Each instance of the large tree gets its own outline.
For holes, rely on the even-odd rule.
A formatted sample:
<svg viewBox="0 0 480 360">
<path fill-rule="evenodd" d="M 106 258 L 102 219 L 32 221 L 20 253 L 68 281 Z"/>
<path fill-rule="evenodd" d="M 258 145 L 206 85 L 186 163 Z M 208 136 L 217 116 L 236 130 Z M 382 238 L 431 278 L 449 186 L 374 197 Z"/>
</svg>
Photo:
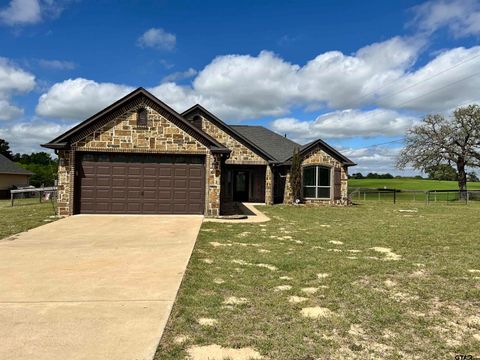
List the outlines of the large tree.
<svg viewBox="0 0 480 360">
<path fill-rule="evenodd" d="M 0 139 L 0 154 L 4 155 L 6 157 L 11 160 L 13 156 L 12 152 L 11 152 L 9 144 L 6 140 L 2 139 Z"/>
<path fill-rule="evenodd" d="M 405 145 L 397 160 L 397 167 L 401 169 L 410 164 L 416 169 L 424 171 L 433 166 L 447 163 L 455 166 L 458 174 L 458 185 L 460 190 L 465 190 L 467 182 L 466 168 L 480 166 L 480 106 L 476 105 L 469 106 L 457 108 L 449 118 L 439 114 L 427 115 L 421 123 L 408 130 L 405 139 Z"/>
</svg>

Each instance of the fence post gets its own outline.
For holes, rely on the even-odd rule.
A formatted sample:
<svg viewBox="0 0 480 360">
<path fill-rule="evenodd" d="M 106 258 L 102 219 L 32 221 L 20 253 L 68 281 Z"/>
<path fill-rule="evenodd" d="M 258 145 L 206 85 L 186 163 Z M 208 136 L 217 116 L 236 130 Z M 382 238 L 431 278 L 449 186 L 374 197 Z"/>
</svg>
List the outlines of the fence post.
<svg viewBox="0 0 480 360">
<path fill-rule="evenodd" d="M 14 204 L 14 195 L 11 191 L 11 205 L 13 208 Z"/>
<path fill-rule="evenodd" d="M 396 189 L 393 190 L 394 198 L 393 196 L 394 201 L 393 201 L 395 205 L 396 203 Z"/>
</svg>

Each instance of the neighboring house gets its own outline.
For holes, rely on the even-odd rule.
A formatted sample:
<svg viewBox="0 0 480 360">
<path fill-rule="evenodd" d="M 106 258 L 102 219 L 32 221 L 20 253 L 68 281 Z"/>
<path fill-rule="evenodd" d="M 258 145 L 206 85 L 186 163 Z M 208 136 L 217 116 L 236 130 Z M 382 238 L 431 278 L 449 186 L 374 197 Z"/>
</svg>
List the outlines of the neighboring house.
<svg viewBox="0 0 480 360">
<path fill-rule="evenodd" d="M 10 190 L 15 187 L 24 186 L 29 185 L 29 180 L 33 173 L 23 168 L 0 153 L 0 198 L 5 198 L 10 197 Z"/>
<path fill-rule="evenodd" d="M 294 149 L 298 147 L 303 160 L 304 196 L 306 202 L 343 205 L 347 203 L 347 169 L 354 163 L 321 140 L 317 140 L 303 146 L 260 126 L 234 126 L 226 124 L 198 104 L 180 114 L 141 87 L 43 146 L 55 150 L 59 157 L 58 184 L 58 207 L 60 215 L 83 213 L 193 214 L 204 214 L 212 217 L 221 214 L 223 204 L 233 201 L 246 201 L 270 204 L 277 203 L 287 203 L 292 201 L 288 184 L 290 162 Z"/>
</svg>

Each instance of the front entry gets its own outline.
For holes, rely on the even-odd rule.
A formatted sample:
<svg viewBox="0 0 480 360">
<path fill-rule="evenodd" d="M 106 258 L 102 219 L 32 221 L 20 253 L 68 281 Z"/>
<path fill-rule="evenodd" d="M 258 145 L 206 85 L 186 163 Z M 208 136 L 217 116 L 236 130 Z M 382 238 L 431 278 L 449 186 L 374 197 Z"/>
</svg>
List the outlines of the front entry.
<svg viewBox="0 0 480 360">
<path fill-rule="evenodd" d="M 233 192 L 233 200 L 236 201 L 246 202 L 249 201 L 249 171 L 234 171 Z"/>
</svg>

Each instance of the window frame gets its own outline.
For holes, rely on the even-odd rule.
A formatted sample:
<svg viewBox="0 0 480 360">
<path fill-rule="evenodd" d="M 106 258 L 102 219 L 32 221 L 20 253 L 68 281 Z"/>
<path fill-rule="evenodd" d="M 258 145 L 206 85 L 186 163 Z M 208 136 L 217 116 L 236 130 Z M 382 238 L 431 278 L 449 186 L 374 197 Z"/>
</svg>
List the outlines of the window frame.
<svg viewBox="0 0 480 360">
<path fill-rule="evenodd" d="M 148 127 L 148 110 L 144 107 L 137 109 L 137 119 L 136 124 L 138 128 L 144 128 Z M 141 113 L 145 113 L 145 123 L 140 123 L 140 121 Z"/>
<path fill-rule="evenodd" d="M 333 167 L 325 165 L 319 164 L 314 164 L 302 167 L 302 194 L 305 199 L 326 200 L 332 200 L 332 193 L 333 189 L 332 182 L 332 178 L 333 174 L 332 173 Z M 329 185 L 327 186 L 323 185 L 319 185 L 319 172 L 320 168 L 327 169 L 329 172 Z M 306 169 L 310 169 L 315 168 L 314 177 L 314 185 L 304 185 L 304 173 Z M 319 197 L 318 191 L 319 187 L 324 189 L 329 188 L 329 197 Z M 309 196 L 305 196 L 305 188 L 315 188 L 315 197 Z"/>
</svg>

